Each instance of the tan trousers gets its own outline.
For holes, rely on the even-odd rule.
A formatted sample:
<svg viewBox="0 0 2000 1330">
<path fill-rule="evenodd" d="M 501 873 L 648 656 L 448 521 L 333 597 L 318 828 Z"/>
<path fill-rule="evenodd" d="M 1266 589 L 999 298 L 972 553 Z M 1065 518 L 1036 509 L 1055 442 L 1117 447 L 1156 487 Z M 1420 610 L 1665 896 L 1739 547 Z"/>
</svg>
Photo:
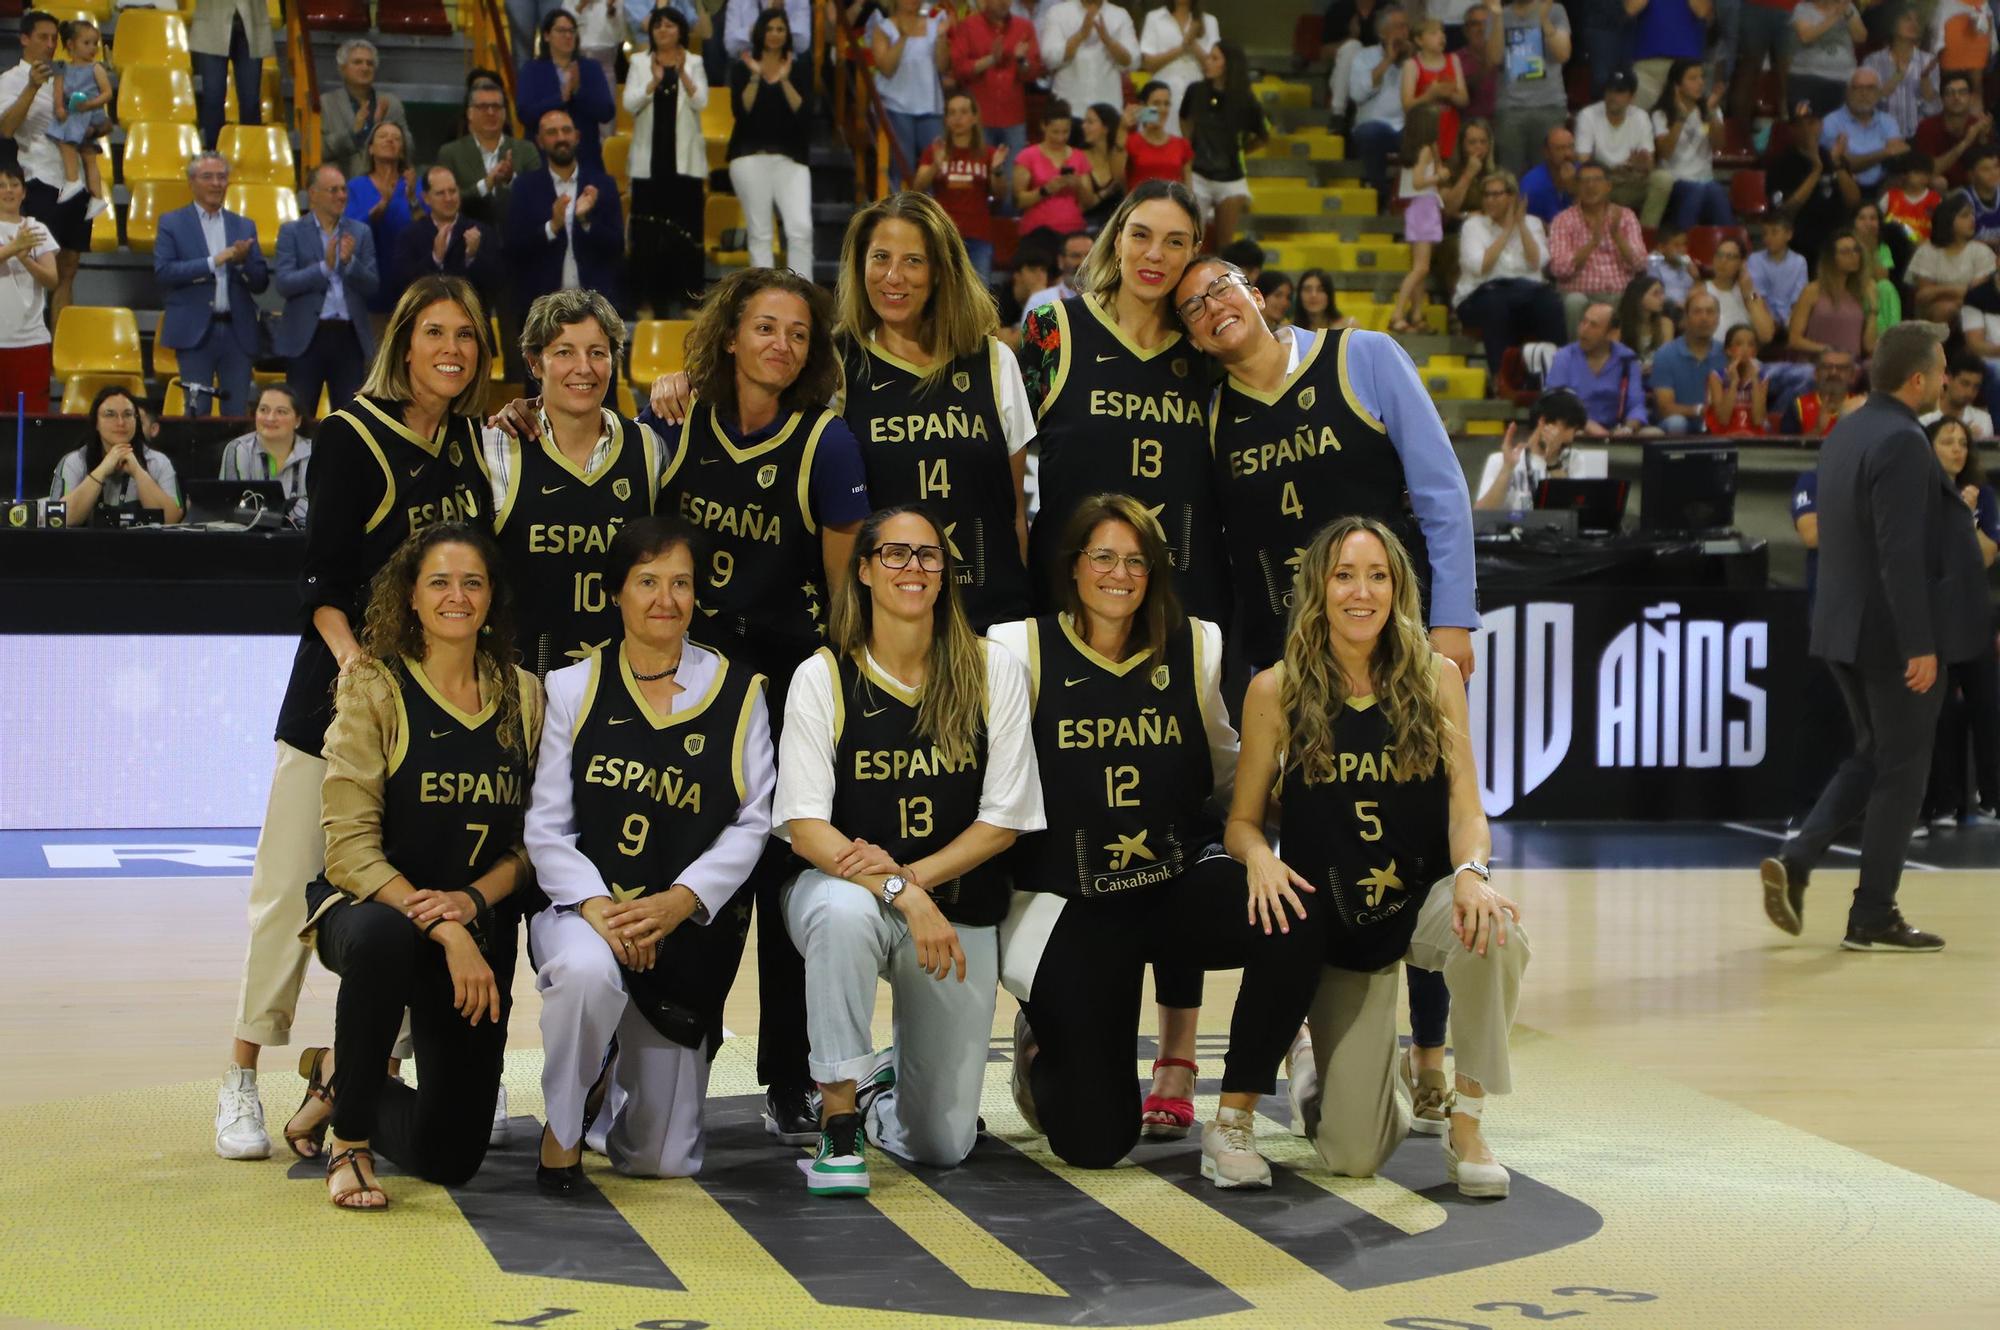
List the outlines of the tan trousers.
<svg viewBox="0 0 2000 1330">
<path fill-rule="evenodd" d="M 321 824 L 321 786 L 327 762 L 281 742 L 276 744 L 276 764 L 254 864 L 248 905 L 249 941 L 241 981 L 236 1038 L 263 1046 L 286 1046 L 311 950 L 298 936 L 306 923 L 305 886 L 323 871 L 325 842 Z"/>
<path fill-rule="evenodd" d="M 1320 1157 L 1334 1173 L 1358 1177 L 1372 1176 L 1408 1134 L 1412 1111 L 1398 1067 L 1397 1032 L 1401 993 L 1400 964 L 1371 973 L 1325 968 L 1308 1019 L 1321 1091 L 1317 1106 L 1307 1105 L 1307 1126 Z M 1434 884 L 1425 900 L 1404 962 L 1442 973 L 1451 996 L 1450 1030 L 1456 1072 L 1480 1084 L 1490 1096 L 1512 1091 L 1508 1038 L 1517 1008 L 1521 976 L 1530 957 L 1527 934 L 1510 924 L 1507 946 L 1490 945 L 1484 958 L 1465 948 L 1451 931 L 1452 887 L 1449 878 Z"/>
</svg>

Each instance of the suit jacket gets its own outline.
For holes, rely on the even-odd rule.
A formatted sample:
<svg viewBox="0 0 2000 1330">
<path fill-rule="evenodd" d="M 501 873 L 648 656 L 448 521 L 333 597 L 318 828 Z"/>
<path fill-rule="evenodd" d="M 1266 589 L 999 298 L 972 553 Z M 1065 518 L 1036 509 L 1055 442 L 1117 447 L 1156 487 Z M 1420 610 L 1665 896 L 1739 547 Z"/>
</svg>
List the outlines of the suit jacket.
<svg viewBox="0 0 2000 1330">
<path fill-rule="evenodd" d="M 325 252 L 317 220 L 309 215 L 281 226 L 276 259 L 276 284 L 285 304 L 274 338 L 276 352 L 292 358 L 306 353 L 321 317 L 330 280 L 324 268 Z M 345 216 L 336 220 L 337 233 L 355 238 L 354 256 L 339 269 L 348 319 L 355 328 L 365 361 L 373 356 L 375 341 L 366 301 L 380 287 L 380 274 L 372 234 L 367 226 Z"/>
<path fill-rule="evenodd" d="M 398 286 L 404 286 L 425 275 L 437 274 L 463 277 L 470 281 L 489 311 L 494 313 L 493 298 L 499 286 L 502 242 L 498 227 L 477 223 L 461 215 L 455 225 L 441 266 L 433 258 L 438 226 L 429 216 L 415 217 L 399 236 L 393 269 Z M 477 227 L 481 237 L 476 255 L 468 262 L 466 255 L 466 234 L 468 226 Z"/>
<path fill-rule="evenodd" d="M 513 184 L 499 185 L 489 195 L 481 192 L 485 179 L 484 157 L 475 138 L 468 134 L 445 144 L 440 150 L 437 162 L 452 171 L 460 188 L 462 213 L 473 221 L 505 227 Z M 539 151 L 527 140 L 504 136 L 501 149 L 513 160 L 515 179 L 542 166 Z M 489 241 L 502 239 L 499 234 L 488 236 Z"/>
<path fill-rule="evenodd" d="M 243 264 L 230 264 L 219 271 L 212 266 L 196 205 L 191 203 L 160 217 L 154 255 L 155 278 L 163 294 L 163 313 L 157 334 L 170 349 L 183 350 L 198 345 L 210 329 L 217 277 L 226 279 L 233 337 L 242 350 L 253 357 L 258 351 L 258 307 L 253 295 L 266 289 L 270 279 L 269 267 L 257 244 L 256 227 L 249 218 L 223 210 L 225 238 L 230 245 L 246 238 L 253 243 Z"/>
<path fill-rule="evenodd" d="M 1969 513 L 1937 460 L 1913 411 L 1895 398 L 1879 392 L 1837 423 L 1821 445 L 1818 470 L 1819 564 L 1811 637 L 1812 655 L 1866 669 L 1901 674 L 1910 658 L 1934 654 L 1945 664 L 1973 659 L 1991 636 L 1984 569 Z"/>
<path fill-rule="evenodd" d="M 349 177 L 367 173 L 370 167 L 365 152 L 365 135 L 357 132 L 357 109 L 342 83 L 321 95 L 321 118 L 323 160 L 340 166 Z M 419 160 L 417 146 L 411 132 L 405 108 L 398 97 L 377 87 L 374 93 L 376 104 L 372 124 L 386 121 L 397 125 L 403 131 L 407 158 L 413 162 Z"/>
<path fill-rule="evenodd" d="M 603 171 L 577 162 L 579 189 L 595 185 L 598 198 L 585 224 L 574 224 L 550 238 L 547 232 L 556 195 L 553 177 L 547 167 L 516 178 L 505 237 L 508 264 L 514 275 L 514 295 L 524 309 L 537 296 L 562 289 L 563 258 L 574 235 L 579 286 L 584 289 L 594 289 L 606 295 L 621 312 L 630 312 L 623 287 L 624 227 L 617 184 Z"/>
</svg>

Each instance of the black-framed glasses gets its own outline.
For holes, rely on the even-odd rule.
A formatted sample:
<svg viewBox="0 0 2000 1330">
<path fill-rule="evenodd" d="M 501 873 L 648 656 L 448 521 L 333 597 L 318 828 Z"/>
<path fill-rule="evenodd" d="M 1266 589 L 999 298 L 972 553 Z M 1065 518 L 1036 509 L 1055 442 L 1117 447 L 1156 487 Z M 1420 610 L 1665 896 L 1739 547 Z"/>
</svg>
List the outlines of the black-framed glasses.
<svg viewBox="0 0 2000 1330">
<path fill-rule="evenodd" d="M 1225 297 L 1231 285 L 1242 280 L 1238 273 L 1225 272 L 1210 282 L 1204 290 L 1177 305 L 1177 312 L 1184 322 L 1190 323 L 1200 316 L 1206 302 L 1211 299 L 1219 300 Z"/>
<path fill-rule="evenodd" d="M 878 545 L 871 553 L 887 568 L 894 570 L 905 569 L 914 560 L 923 572 L 938 573 L 943 570 L 945 562 L 945 551 L 938 545 L 913 545 L 903 542 L 891 542 Z"/>
<path fill-rule="evenodd" d="M 1131 554 L 1120 556 L 1117 552 L 1107 548 L 1099 547 L 1082 551 L 1082 556 L 1093 571 L 1101 575 L 1110 573 L 1122 564 L 1128 574 L 1136 578 L 1149 576 L 1152 567 L 1150 558 L 1143 554 Z"/>
</svg>

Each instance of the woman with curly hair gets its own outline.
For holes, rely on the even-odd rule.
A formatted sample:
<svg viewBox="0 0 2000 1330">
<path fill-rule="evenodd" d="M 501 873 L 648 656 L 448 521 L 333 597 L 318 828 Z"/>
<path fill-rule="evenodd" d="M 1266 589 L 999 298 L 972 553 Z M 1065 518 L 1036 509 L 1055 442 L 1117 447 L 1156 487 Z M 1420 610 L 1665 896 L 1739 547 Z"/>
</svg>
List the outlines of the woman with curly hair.
<svg viewBox="0 0 2000 1330">
<path fill-rule="evenodd" d="M 512 601 L 492 538 L 474 526 L 450 521 L 426 527 L 404 542 L 372 582 L 357 662 L 341 680 L 333 723 L 327 733 L 323 814 L 327 845 L 326 870 L 305 887 L 306 938 L 326 966 L 340 976 L 333 1047 L 304 1049 L 298 1066 L 309 1087 L 287 1138 L 332 1134 L 325 1148 L 330 1201 L 340 1209 L 375 1210 L 389 1205 L 374 1168 L 377 1149 L 411 1174 L 449 1186 L 467 1182 L 483 1162 L 502 1073 L 519 916 L 517 893 L 530 878 L 522 840 L 524 811 L 541 723 L 542 694 L 533 676 L 514 665 Z M 387 1064 L 406 1010 L 423 1075 L 416 1088 L 388 1077 Z"/>
<path fill-rule="evenodd" d="M 1432 647 L 1424 630 L 1414 568 L 1396 535 L 1375 519 L 1347 516 L 1321 530 L 1302 553 L 1293 591 L 1295 610 L 1281 663 L 1253 678 L 1244 705 L 1243 742 L 1224 844 L 1248 869 L 1250 918 L 1295 938 L 1262 1030 L 1265 1042 L 1243 1059 L 1261 1072 L 1256 1087 L 1225 1081 L 1217 1117 L 1203 1133 L 1203 1172 L 1222 1185 L 1268 1185 L 1269 1173 L 1252 1137 L 1255 1108 L 1288 1041 L 1296 1119 L 1333 1172 L 1372 1176 L 1411 1128 L 1410 1072 L 1397 1050 L 1398 963 L 1441 971 L 1450 994 L 1457 1086 L 1443 1143 L 1449 1176 L 1466 1196 L 1503 1197 L 1510 1179 L 1480 1136 L 1485 1096 L 1512 1090 L 1507 1042 L 1529 949 L 1516 906 L 1490 886 L 1490 839 L 1472 754 L 1465 687 L 1457 666 Z M 1267 817 L 1282 827 L 1283 861 L 1266 835 Z M 1312 1039 L 1293 1038 L 1308 1017 Z"/>
</svg>

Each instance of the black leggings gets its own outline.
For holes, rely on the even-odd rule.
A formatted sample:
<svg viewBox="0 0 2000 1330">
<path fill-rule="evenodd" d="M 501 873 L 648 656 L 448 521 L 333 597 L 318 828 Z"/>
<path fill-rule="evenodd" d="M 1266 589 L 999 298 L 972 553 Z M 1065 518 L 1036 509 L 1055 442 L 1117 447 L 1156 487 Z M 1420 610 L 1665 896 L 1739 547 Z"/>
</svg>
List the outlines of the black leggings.
<svg viewBox="0 0 2000 1330">
<path fill-rule="evenodd" d="M 1925 807 L 1926 815 L 1963 814 L 1978 806 L 1991 808 L 2000 796 L 2000 662 L 1990 644 L 1977 659 L 1950 665 L 1940 681 L 1946 689 L 1933 752 L 1933 765 Z M 1975 790 L 1968 790 L 1966 779 L 1966 750 L 1969 743 L 1972 753 Z"/>
<path fill-rule="evenodd" d="M 490 962 L 502 999 L 501 1021 L 471 1025 L 452 1005 L 452 983 L 442 948 L 428 939 L 396 908 L 368 899 L 331 908 L 318 927 L 317 952 L 324 965 L 342 977 L 336 1009 L 332 1134 L 343 1140 L 367 1142 L 406 1171 L 442 1185 L 462 1185 L 476 1173 L 486 1152 L 503 1064 L 518 932 L 518 913 L 504 905 L 497 909 Z M 388 1079 L 386 1067 L 407 1007 L 420 1082 L 416 1089 Z"/>
</svg>

